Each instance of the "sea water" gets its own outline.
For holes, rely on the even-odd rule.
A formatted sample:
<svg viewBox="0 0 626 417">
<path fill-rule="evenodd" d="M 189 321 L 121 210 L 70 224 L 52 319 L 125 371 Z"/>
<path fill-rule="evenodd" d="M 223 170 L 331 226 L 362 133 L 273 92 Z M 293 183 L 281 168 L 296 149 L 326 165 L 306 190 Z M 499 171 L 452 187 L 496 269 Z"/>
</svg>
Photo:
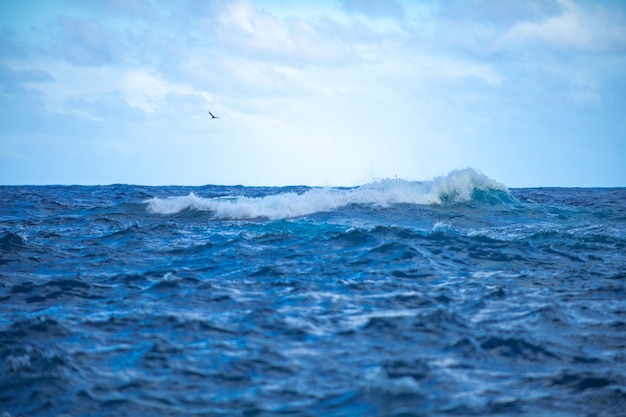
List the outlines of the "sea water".
<svg viewBox="0 0 626 417">
<path fill-rule="evenodd" d="M 626 189 L 511 189 L 472 170 L 461 170 L 431 181 L 383 180 L 352 188 L 204 186 L 200 187 L 92 186 L 2 186 L 0 194 L 0 416 L 482 416 L 487 415 L 626 416 Z"/>
</svg>

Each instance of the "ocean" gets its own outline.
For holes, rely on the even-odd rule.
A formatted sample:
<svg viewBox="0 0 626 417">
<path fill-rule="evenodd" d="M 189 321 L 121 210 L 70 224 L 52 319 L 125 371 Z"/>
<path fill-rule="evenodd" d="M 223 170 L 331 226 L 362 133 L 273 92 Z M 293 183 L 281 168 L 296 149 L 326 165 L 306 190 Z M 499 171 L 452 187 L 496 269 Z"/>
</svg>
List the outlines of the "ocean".
<svg viewBox="0 0 626 417">
<path fill-rule="evenodd" d="M 0 416 L 33 416 L 553 416 L 626 416 L 626 188 L 556 188 L 510 189 L 474 170 L 464 169 L 430 181 L 381 180 L 352 188 L 207 186 L 0 186 Z"/>
</svg>

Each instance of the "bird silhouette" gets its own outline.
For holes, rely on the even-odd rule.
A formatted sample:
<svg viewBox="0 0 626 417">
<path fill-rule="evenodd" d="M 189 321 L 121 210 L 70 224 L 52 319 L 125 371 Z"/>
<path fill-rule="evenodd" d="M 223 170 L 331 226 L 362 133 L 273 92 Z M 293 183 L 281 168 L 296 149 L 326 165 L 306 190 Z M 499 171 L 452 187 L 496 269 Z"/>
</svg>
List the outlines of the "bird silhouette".
<svg viewBox="0 0 626 417">
<path fill-rule="evenodd" d="M 208 111 L 212 118 L 212 119 L 216 119 L 220 117 L 214 115 L 209 111 Z"/>
</svg>

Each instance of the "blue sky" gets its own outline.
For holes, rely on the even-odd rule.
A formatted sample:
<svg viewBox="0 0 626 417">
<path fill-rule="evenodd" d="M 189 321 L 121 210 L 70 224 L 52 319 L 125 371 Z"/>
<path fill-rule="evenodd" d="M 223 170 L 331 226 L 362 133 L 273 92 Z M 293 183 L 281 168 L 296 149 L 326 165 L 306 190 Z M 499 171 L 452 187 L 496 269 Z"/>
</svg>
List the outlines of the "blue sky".
<svg viewBox="0 0 626 417">
<path fill-rule="evenodd" d="M 558 0 L 458 1 L 340 0 L 293 1 L 289 0 L 181 0 L 39 1 L 0 2 L 0 184 L 132 184 L 356 185 L 382 178 L 427 179 L 470 166 L 509 186 L 626 186 L 626 2 Z M 221 117 L 212 121 L 207 110 Z"/>
</svg>

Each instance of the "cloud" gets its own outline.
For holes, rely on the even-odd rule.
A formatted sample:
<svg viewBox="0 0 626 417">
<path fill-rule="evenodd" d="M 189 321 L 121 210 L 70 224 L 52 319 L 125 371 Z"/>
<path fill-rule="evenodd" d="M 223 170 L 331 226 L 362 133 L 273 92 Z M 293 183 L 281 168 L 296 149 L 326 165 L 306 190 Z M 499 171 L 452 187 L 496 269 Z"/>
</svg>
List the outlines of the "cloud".
<svg viewBox="0 0 626 417">
<path fill-rule="evenodd" d="M 404 6 L 399 2 L 395 0 L 341 0 L 341 5 L 346 11 L 360 13 L 370 17 L 390 17 L 403 18 L 405 14 Z"/>
<path fill-rule="evenodd" d="M 45 95 L 41 93 L 40 88 L 54 84 L 55 79 L 49 72 L 38 69 L 15 69 L 0 62 L 0 109 L 0 137 L 20 131 L 43 131 L 51 120 L 43 108 Z"/>
<path fill-rule="evenodd" d="M 559 0 L 558 2 L 562 9 L 560 14 L 537 21 L 526 21 L 515 24 L 506 34 L 503 39 L 505 43 L 520 44 L 527 41 L 532 41 L 545 44 L 559 50 L 575 50 L 594 53 L 626 50 L 626 19 L 622 9 L 611 7 L 610 3 L 584 4 L 578 4 L 570 0 Z"/>
<path fill-rule="evenodd" d="M 99 1 L 87 2 L 80 0 L 65 0 L 69 3 L 76 7 L 83 8 L 92 11 L 95 15 L 100 16 L 105 15 L 111 17 L 124 17 L 144 19 L 150 19 L 155 18 L 158 14 L 155 9 L 155 4 L 147 0 L 117 0 Z"/>
<path fill-rule="evenodd" d="M 120 60 L 124 46 L 114 31 L 104 26 L 99 22 L 92 20 L 61 15 L 57 17 L 55 28 L 57 32 L 55 53 L 62 57 L 72 64 L 82 66 L 98 66 L 106 64 L 110 64 Z"/>
<path fill-rule="evenodd" d="M 128 104 L 142 110 L 146 113 L 153 113 L 163 102 L 166 97 L 171 91 L 175 91 L 176 87 L 164 80 L 161 76 L 152 74 L 145 69 L 138 69 L 127 72 L 124 76 L 121 87 L 123 96 Z"/>
<path fill-rule="evenodd" d="M 494 1 L 482 0 L 471 0 L 460 2 L 450 0 L 441 3 L 431 17 L 429 30 L 422 34 L 422 42 L 431 42 L 438 47 L 445 46 L 448 53 L 452 51 L 473 55 L 487 59 L 502 57 L 507 54 L 516 54 L 550 47 L 552 52 L 564 52 L 573 51 L 587 53 L 622 52 L 626 49 L 626 17 L 622 2 L 590 2 L 567 0 L 532 0 L 520 2 L 513 0 Z"/>
<path fill-rule="evenodd" d="M 208 103 L 212 101 L 212 93 L 187 84 L 174 82 L 164 78 L 162 74 L 155 70 L 150 70 L 143 68 L 136 68 L 125 72 L 121 77 L 120 83 L 115 85 L 115 91 L 129 106 L 139 109 L 148 115 L 163 115 L 168 114 L 175 117 L 179 117 L 187 112 L 186 116 L 200 112 L 205 112 Z M 195 103 L 195 109 L 187 108 L 183 109 L 180 105 L 183 101 Z M 179 106 L 171 105 L 178 100 Z"/>
<path fill-rule="evenodd" d="M 546 144 L 546 155 L 566 147 L 570 137 L 593 137 L 591 122 L 614 144 L 623 137 L 624 83 L 624 10 L 619 2 L 592 3 L 550 0 L 384 1 L 328 0 L 318 3 L 251 0 L 186 0 L 173 5 L 162 0 L 91 2 L 65 0 L 49 3 L 46 10 L 22 7 L 23 21 L 0 33 L 0 132 L 5 155 L 20 153 L 31 161 L 29 167 L 48 166 L 80 148 L 84 167 L 101 166 L 93 181 L 106 181 L 118 155 L 143 163 L 129 164 L 128 177 L 117 176 L 115 181 L 149 181 L 274 183 L 349 184 L 389 175 L 420 178 L 471 164 L 506 180 L 518 174 L 509 174 L 510 165 L 519 167 L 518 184 L 523 183 L 523 168 L 540 159 L 535 150 Z M 139 179 L 130 171 L 139 165 L 147 169 Z M 207 109 L 220 113 L 220 121 L 208 120 Z M 70 171 L 61 181 L 77 181 Z M 166 161 L 171 170 L 159 168 Z M 571 129 L 573 119 L 579 128 Z"/>
<path fill-rule="evenodd" d="M 54 82 L 55 78 L 48 72 L 40 69 L 28 69 L 16 70 L 4 64 L 0 63 L 0 87 L 5 93 L 13 91 L 22 91 L 26 84 Z"/>
<path fill-rule="evenodd" d="M 519 22 L 542 20 L 557 15 L 562 12 L 562 7 L 557 0 L 527 0 L 523 1 L 513 0 L 502 0 L 498 1 L 486 0 L 467 0 L 463 1 L 447 0 L 443 0 L 435 15 L 438 19 L 459 22 L 473 22 L 477 24 L 486 25 L 494 27 L 503 27 L 507 28 Z"/>
<path fill-rule="evenodd" d="M 218 27 L 213 30 L 214 39 L 224 42 L 234 53 L 264 59 L 286 60 L 295 63 L 328 65 L 344 63 L 350 59 L 351 53 L 350 47 L 329 33 L 325 33 L 313 21 L 294 17 L 288 18 L 282 21 L 272 14 L 258 10 L 251 1 L 235 1 L 227 5 L 219 14 Z"/>
<path fill-rule="evenodd" d="M 5 29 L 6 30 L 0 30 L 0 58 L 23 58 L 27 55 L 25 52 L 26 48 L 23 42 L 17 38 L 16 34 L 10 31 Z"/>
</svg>

